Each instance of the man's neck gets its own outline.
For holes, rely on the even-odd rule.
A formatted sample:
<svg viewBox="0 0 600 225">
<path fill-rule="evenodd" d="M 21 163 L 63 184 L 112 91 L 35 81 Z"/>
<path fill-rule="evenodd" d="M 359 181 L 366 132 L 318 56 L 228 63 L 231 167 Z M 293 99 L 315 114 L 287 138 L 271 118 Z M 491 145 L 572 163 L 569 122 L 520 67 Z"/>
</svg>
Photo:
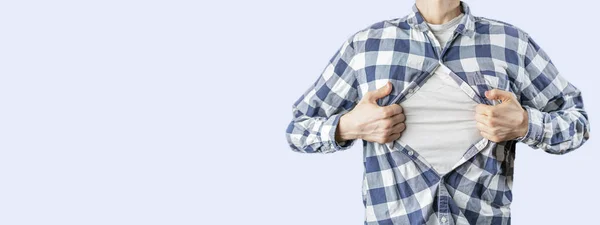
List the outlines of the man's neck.
<svg viewBox="0 0 600 225">
<path fill-rule="evenodd" d="M 416 0 L 416 5 L 419 11 L 425 20 L 427 22 L 431 24 L 442 24 L 451 20 L 457 16 L 461 14 L 460 4 L 460 0 Z"/>
</svg>

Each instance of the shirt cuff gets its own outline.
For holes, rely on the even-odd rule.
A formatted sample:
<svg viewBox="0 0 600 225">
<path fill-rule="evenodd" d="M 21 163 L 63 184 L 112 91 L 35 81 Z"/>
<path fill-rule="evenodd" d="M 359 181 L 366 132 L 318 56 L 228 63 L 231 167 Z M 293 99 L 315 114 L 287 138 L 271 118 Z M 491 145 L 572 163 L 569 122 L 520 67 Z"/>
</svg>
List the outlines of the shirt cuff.
<svg viewBox="0 0 600 225">
<path fill-rule="evenodd" d="M 347 140 L 339 143 L 335 141 L 335 134 L 339 123 L 340 117 L 344 114 L 337 114 L 328 118 L 322 125 L 320 130 L 319 135 L 324 146 L 322 152 L 329 153 L 337 151 L 344 150 L 351 148 L 355 140 Z"/>
<path fill-rule="evenodd" d="M 539 110 L 528 106 L 522 106 L 527 111 L 528 115 L 528 129 L 526 135 L 518 138 L 514 139 L 528 145 L 532 146 L 536 146 L 542 141 L 544 128 L 544 118 L 545 114 Z"/>
</svg>

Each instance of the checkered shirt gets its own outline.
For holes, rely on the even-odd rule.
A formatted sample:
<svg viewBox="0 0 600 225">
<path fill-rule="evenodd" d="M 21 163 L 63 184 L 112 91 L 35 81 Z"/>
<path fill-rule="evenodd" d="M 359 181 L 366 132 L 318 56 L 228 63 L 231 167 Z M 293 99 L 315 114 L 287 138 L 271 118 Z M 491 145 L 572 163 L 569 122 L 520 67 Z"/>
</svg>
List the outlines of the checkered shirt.
<svg viewBox="0 0 600 225">
<path fill-rule="evenodd" d="M 381 106 L 398 104 L 418 90 L 441 63 L 445 65 L 452 71 L 450 75 L 473 100 L 481 104 L 496 105 L 484 96 L 486 90 L 499 89 L 512 92 L 527 112 L 529 118 L 527 135 L 516 139 L 497 143 L 484 138 L 469 147 L 461 159 L 448 174 L 440 174 L 414 149 L 398 140 L 385 144 L 363 141 L 364 171 L 362 191 L 366 225 L 385 224 L 510 224 L 510 205 L 512 201 L 512 185 L 516 143 L 521 142 L 535 149 L 539 149 L 552 154 L 564 154 L 576 149 L 589 139 L 589 124 L 580 91 L 561 76 L 547 54 L 534 41 L 528 33 L 508 23 L 472 15 L 466 2 L 461 2 L 460 7 L 465 15 L 456 29 L 453 37 L 445 47 L 440 45 L 414 4 L 409 14 L 401 18 L 386 20 L 373 24 L 351 35 L 342 45 L 328 63 L 317 80 L 293 105 L 293 118 L 286 130 L 287 141 L 293 151 L 305 153 L 332 153 L 350 148 L 356 140 L 337 143 L 334 137 L 340 116 L 352 109 L 368 91 L 376 90 L 389 81 L 394 85 L 391 94 L 376 101 Z"/>
</svg>

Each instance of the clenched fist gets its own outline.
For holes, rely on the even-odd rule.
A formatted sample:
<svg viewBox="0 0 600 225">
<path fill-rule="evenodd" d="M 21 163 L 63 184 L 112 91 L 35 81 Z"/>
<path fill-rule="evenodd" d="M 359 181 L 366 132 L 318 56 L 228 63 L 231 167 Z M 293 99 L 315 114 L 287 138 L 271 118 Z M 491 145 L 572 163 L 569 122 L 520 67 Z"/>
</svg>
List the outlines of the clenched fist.
<svg viewBox="0 0 600 225">
<path fill-rule="evenodd" d="M 501 104 L 493 106 L 482 104 L 477 105 L 475 110 L 476 112 L 475 118 L 477 122 L 477 127 L 483 137 L 494 142 L 499 142 L 513 139 L 524 136 L 526 134 L 528 127 L 528 115 L 526 110 L 522 108 L 520 104 L 511 92 L 495 89 L 485 92 L 486 99 L 495 100 L 501 100 Z"/>
<path fill-rule="evenodd" d="M 340 117 L 339 123 L 336 132 L 336 141 L 340 142 L 348 140 L 359 139 L 382 144 L 394 141 L 400 137 L 405 128 L 405 117 L 402 108 L 399 104 L 394 104 L 382 107 L 377 104 L 377 100 L 390 94 L 393 85 L 389 82 L 386 85 L 379 89 L 366 93 L 358 104 L 349 112 Z"/>
</svg>

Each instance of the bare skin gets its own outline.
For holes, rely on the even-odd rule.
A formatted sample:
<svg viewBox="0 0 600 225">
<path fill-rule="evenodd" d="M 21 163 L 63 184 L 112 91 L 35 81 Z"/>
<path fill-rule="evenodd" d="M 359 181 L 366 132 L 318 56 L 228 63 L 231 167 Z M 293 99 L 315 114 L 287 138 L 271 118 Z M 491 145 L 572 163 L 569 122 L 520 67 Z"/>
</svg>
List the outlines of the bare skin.
<svg viewBox="0 0 600 225">
<path fill-rule="evenodd" d="M 451 20 L 457 16 L 461 13 L 459 0 L 416 0 L 416 5 L 424 19 L 429 23 L 434 24 L 442 24 Z"/>
<path fill-rule="evenodd" d="M 405 128 L 405 117 L 402 108 L 399 104 L 394 104 L 382 107 L 377 104 L 376 100 L 388 96 L 392 89 L 392 85 L 389 81 L 385 86 L 377 90 L 366 93 L 358 104 L 349 112 L 341 116 L 336 134 L 336 141 L 341 142 L 347 140 L 360 139 L 372 142 L 382 143 L 380 144 L 391 142 L 399 138 L 402 132 Z"/>
<path fill-rule="evenodd" d="M 486 99 L 495 100 L 501 100 L 502 103 L 494 106 L 479 104 L 476 107 L 476 113 L 475 118 L 477 122 L 477 127 L 483 137 L 494 142 L 499 142 L 509 140 L 526 135 L 528 128 L 528 116 L 527 112 L 520 104 L 511 92 L 496 89 L 485 92 Z"/>
<path fill-rule="evenodd" d="M 366 93 L 364 97 L 353 110 L 340 117 L 335 139 L 338 143 L 348 140 L 359 139 L 382 144 L 391 142 L 400 138 L 405 128 L 403 109 L 398 103 L 383 107 L 377 105 L 375 101 L 388 95 L 391 90 L 391 83 L 377 90 Z M 501 100 L 503 103 L 493 106 L 481 104 L 476 106 L 476 114 L 474 118 L 477 122 L 477 127 L 483 137 L 495 142 L 501 142 L 523 136 L 527 133 L 528 125 L 528 114 L 510 92 L 495 89 L 486 93 L 486 98 L 493 100 Z M 459 0 L 416 0 L 417 8 L 427 22 L 433 24 L 442 24 L 451 20 L 461 13 Z"/>
</svg>

